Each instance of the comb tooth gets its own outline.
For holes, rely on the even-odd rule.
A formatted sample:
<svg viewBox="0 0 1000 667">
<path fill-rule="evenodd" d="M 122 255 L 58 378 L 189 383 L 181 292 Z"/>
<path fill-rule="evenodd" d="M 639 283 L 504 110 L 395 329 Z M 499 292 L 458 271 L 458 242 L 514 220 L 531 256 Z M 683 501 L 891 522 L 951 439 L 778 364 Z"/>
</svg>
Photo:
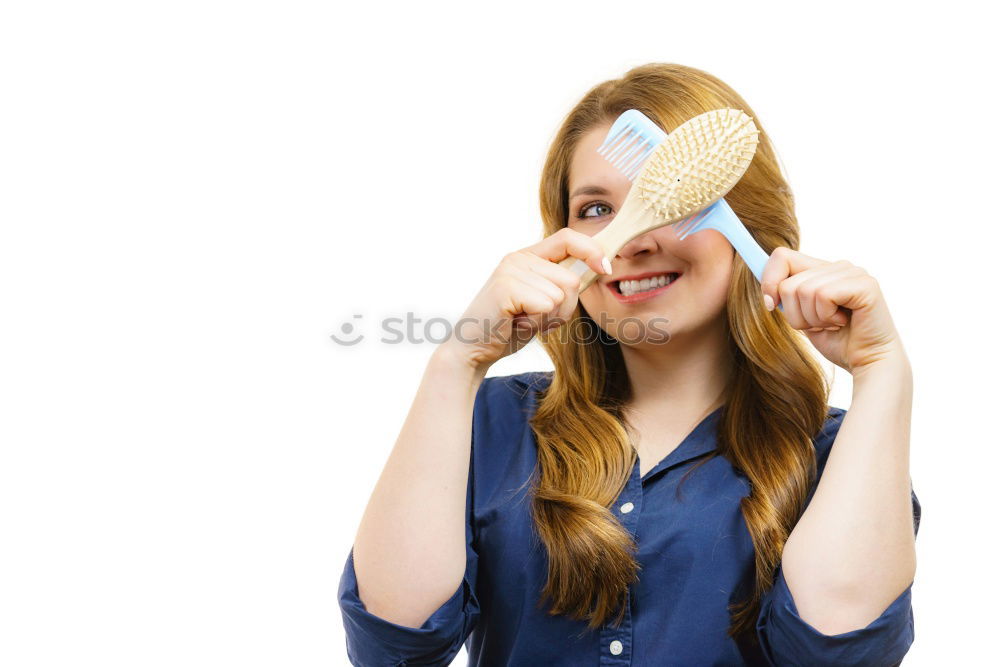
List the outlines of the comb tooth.
<svg viewBox="0 0 1000 667">
<path fill-rule="evenodd" d="M 653 149 L 651 146 L 645 153 L 642 157 L 644 158 L 637 162 L 632 169 L 627 172 L 626 175 L 629 180 L 633 180 L 638 174 L 641 170 L 644 161 L 652 151 Z"/>
<path fill-rule="evenodd" d="M 624 173 L 631 178 L 633 174 L 637 174 L 648 166 L 648 180 L 656 177 L 658 165 L 649 159 L 650 154 L 652 150 L 644 152 Z"/>
<path fill-rule="evenodd" d="M 678 237 L 682 237 L 687 228 L 691 226 L 692 222 L 696 216 L 692 215 L 685 219 L 675 225 L 675 232 Z"/>
<path fill-rule="evenodd" d="M 638 176 L 644 165 L 656 149 L 656 146 L 651 143 L 647 148 L 640 161 L 636 163 L 635 167 L 631 170 L 629 178 L 634 178 Z M 652 166 L 655 172 L 660 166 L 655 164 L 650 166 Z"/>
<path fill-rule="evenodd" d="M 637 137 L 629 150 L 623 154 L 614 162 L 614 166 L 618 169 L 623 171 L 625 164 L 629 163 L 633 155 L 642 148 L 643 142 Z"/>
<path fill-rule="evenodd" d="M 623 136 L 623 133 L 618 133 L 612 137 L 608 137 L 602 145 L 599 152 L 606 158 L 616 149 Z"/>
<path fill-rule="evenodd" d="M 605 159 L 612 163 L 617 160 L 625 149 L 626 146 L 628 146 L 630 139 L 626 139 L 621 142 L 610 151 L 605 154 Z"/>
<path fill-rule="evenodd" d="M 642 163 L 638 164 L 632 169 L 624 174 L 630 181 L 635 179 L 637 175 L 641 170 Z"/>
<path fill-rule="evenodd" d="M 633 137 L 633 131 L 630 126 L 629 130 L 621 135 L 621 141 L 615 145 L 614 149 L 609 151 L 606 157 L 609 161 L 615 160 L 627 146 L 631 144 Z"/>
<path fill-rule="evenodd" d="M 607 159 L 609 155 L 614 149 L 616 142 L 620 139 L 620 135 L 613 138 L 608 138 L 602 146 L 598 152 Z"/>
<path fill-rule="evenodd" d="M 640 118 L 645 118 L 637 111 L 633 110 L 629 110 L 619 116 L 612 125 L 607 135 L 606 139 L 617 139 L 621 137 L 626 128 L 632 128 L 638 121 L 635 114 L 639 114 Z"/>
<path fill-rule="evenodd" d="M 626 166 L 624 166 L 620 169 L 621 173 L 631 180 L 633 172 L 641 165 L 641 160 L 635 161 Z"/>
<path fill-rule="evenodd" d="M 684 231 L 679 237 L 679 240 L 684 240 L 693 233 L 698 230 L 701 218 L 699 218 L 691 223 L 693 224 L 688 225 Z"/>
<path fill-rule="evenodd" d="M 693 229 L 695 229 L 701 221 L 707 214 L 707 208 L 698 214 L 689 219 L 689 224 L 685 225 L 685 228 L 683 232 L 683 236 L 681 236 L 681 240 L 691 233 Z"/>
<path fill-rule="evenodd" d="M 616 164 L 617 163 L 622 165 L 642 142 L 638 132 L 630 132 L 627 140 L 620 145 L 614 156 Z"/>
<path fill-rule="evenodd" d="M 637 171 L 641 165 L 652 151 L 653 147 L 648 145 L 648 143 L 640 144 L 641 149 L 635 157 L 622 167 L 622 171 L 627 174 Z"/>
<path fill-rule="evenodd" d="M 617 135 L 607 135 L 597 150 L 598 153 L 603 155 L 608 146 L 613 143 L 614 139 Z"/>
<path fill-rule="evenodd" d="M 610 152 L 612 148 L 620 139 L 631 131 L 632 127 L 632 123 L 627 123 L 622 129 L 612 135 L 609 135 L 602 144 L 598 151 L 600 154 L 605 155 Z"/>
<path fill-rule="evenodd" d="M 624 162 L 635 149 L 635 137 L 630 137 L 627 141 L 620 145 L 619 147 L 608 159 L 617 166 Z"/>
</svg>

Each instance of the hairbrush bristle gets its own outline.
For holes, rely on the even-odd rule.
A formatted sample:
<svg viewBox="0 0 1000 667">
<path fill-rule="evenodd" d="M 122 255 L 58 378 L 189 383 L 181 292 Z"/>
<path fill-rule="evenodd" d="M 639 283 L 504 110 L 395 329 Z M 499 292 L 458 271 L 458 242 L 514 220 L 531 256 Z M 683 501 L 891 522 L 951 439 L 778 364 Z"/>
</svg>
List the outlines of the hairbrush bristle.
<svg viewBox="0 0 1000 667">
<path fill-rule="evenodd" d="M 739 181 L 751 162 L 755 153 L 759 133 L 750 116 L 737 109 L 725 108 L 703 113 L 678 126 L 651 154 L 634 184 L 639 198 L 660 217 L 671 222 L 678 221 L 720 199 Z"/>
</svg>

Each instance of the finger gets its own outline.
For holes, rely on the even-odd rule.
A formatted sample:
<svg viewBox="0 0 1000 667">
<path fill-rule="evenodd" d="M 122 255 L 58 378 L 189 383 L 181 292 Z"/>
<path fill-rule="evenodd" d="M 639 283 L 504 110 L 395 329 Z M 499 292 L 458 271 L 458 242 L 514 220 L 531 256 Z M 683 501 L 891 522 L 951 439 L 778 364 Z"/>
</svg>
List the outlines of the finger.
<svg viewBox="0 0 1000 667">
<path fill-rule="evenodd" d="M 761 288 L 763 292 L 771 297 L 776 308 L 781 297 L 778 286 L 782 281 L 791 276 L 805 270 L 829 263 L 783 246 L 778 246 L 771 254 L 761 274 Z M 786 317 L 789 305 L 784 305 Z"/>
<path fill-rule="evenodd" d="M 578 303 L 577 291 L 573 290 L 564 300 L 559 306 L 553 318 L 559 326 L 565 323 L 572 319 Z"/>
<path fill-rule="evenodd" d="M 525 249 L 530 252 L 551 262 L 560 262 L 570 255 L 585 261 L 589 268 L 599 275 L 607 273 L 605 269 L 604 262 L 606 255 L 603 247 L 592 237 L 567 227 L 562 229 L 547 237 L 537 244 Z"/>
<path fill-rule="evenodd" d="M 818 275 L 802 283 L 797 290 L 805 312 L 808 303 L 808 310 L 813 316 L 805 315 L 813 326 L 826 328 L 835 326 L 839 327 L 847 324 L 849 320 L 846 310 L 826 297 L 830 290 L 837 283 L 857 276 L 861 269 L 846 262 L 842 263 L 838 262 L 832 265 Z"/>
<path fill-rule="evenodd" d="M 805 321 L 806 327 L 811 328 L 818 329 L 822 328 L 818 320 L 818 316 L 816 313 L 814 300 L 812 296 L 799 289 L 795 291 L 800 313 Z"/>
<path fill-rule="evenodd" d="M 799 301 L 796 297 L 794 284 L 784 280 L 777 284 L 776 296 L 771 296 L 774 300 L 776 309 L 779 302 L 782 304 L 784 318 L 791 327 L 797 329 L 804 329 L 810 326 L 802 314 Z"/>
<path fill-rule="evenodd" d="M 553 298 L 545 291 L 539 289 L 538 282 L 544 282 L 544 279 L 529 273 L 524 273 L 513 277 L 519 284 L 517 291 L 519 301 L 522 305 L 522 311 L 515 315 L 515 325 L 523 327 L 528 323 L 532 331 L 537 333 L 547 325 L 563 296 L 562 292 L 550 284 L 559 294 L 558 298 Z"/>
<path fill-rule="evenodd" d="M 513 275 L 517 278 L 543 292 L 558 304 L 566 297 L 565 292 L 563 288 L 538 270 L 536 265 L 549 265 L 561 270 L 561 267 L 536 257 L 532 260 L 530 255 L 526 253 L 523 259 L 515 260 L 517 267 Z M 566 270 L 574 278 L 579 282 L 579 277 Z"/>
<path fill-rule="evenodd" d="M 826 320 L 818 313 L 816 301 L 816 291 L 821 287 L 844 276 L 847 267 L 838 262 L 812 268 L 792 276 L 783 281 L 782 287 L 789 287 L 794 290 L 795 297 L 799 303 L 799 310 L 809 327 L 821 328 L 835 323 Z"/>
<path fill-rule="evenodd" d="M 576 274 L 530 253 L 524 253 L 524 265 L 519 267 L 518 277 L 530 285 L 545 292 L 556 304 L 554 309 L 534 319 L 542 331 L 550 329 L 554 324 L 568 321 L 572 315 L 578 296 L 580 277 Z M 562 281 L 560 284 L 553 281 Z"/>
<path fill-rule="evenodd" d="M 579 289 L 581 281 L 581 276 L 573 271 L 559 264 L 547 260 L 530 253 L 525 253 L 526 260 L 524 266 L 533 272 L 552 282 L 565 292 Z"/>
<path fill-rule="evenodd" d="M 523 315 L 530 316 L 548 312 L 554 309 L 556 305 L 554 300 L 544 292 L 538 289 L 534 285 L 526 283 L 519 275 L 506 276 L 506 284 L 503 288 L 506 292 L 506 303 L 502 304 L 504 310 L 514 316 Z"/>
<path fill-rule="evenodd" d="M 563 291 L 564 297 L 553 317 L 564 322 L 572 317 L 578 301 L 581 276 L 570 270 L 560 265 L 532 255 L 533 261 L 529 261 L 528 265 L 531 270 L 545 279 L 550 281 Z"/>
<path fill-rule="evenodd" d="M 845 325 L 849 323 L 852 311 L 871 305 L 877 298 L 879 288 L 874 278 L 858 267 L 855 271 L 842 278 L 819 289 L 817 299 L 828 312 L 833 308 L 837 308 L 837 313 L 832 316 L 832 324 Z"/>
<path fill-rule="evenodd" d="M 502 280 L 499 289 L 505 291 L 510 301 L 507 307 L 511 309 L 512 326 L 517 330 L 530 332 L 529 337 L 545 326 L 545 320 L 552 318 L 547 314 L 550 308 L 541 309 L 549 302 L 559 304 L 565 300 L 565 292 L 556 285 L 531 270 L 532 264 L 557 266 L 529 252 L 515 251 L 506 256 L 500 267 Z M 549 299 L 545 303 L 533 301 L 530 308 L 524 296 L 524 290 L 530 290 L 543 295 Z M 519 298 L 523 304 L 520 311 L 514 309 Z M 579 283 L 579 278 L 573 273 L 574 279 Z"/>
</svg>

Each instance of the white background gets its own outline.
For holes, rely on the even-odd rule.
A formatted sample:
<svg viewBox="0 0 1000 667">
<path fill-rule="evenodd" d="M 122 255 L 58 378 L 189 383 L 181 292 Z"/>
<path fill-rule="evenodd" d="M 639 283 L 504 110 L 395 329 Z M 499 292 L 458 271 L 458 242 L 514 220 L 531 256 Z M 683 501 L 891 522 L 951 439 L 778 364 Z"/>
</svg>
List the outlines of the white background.
<svg viewBox="0 0 1000 667">
<path fill-rule="evenodd" d="M 678 62 L 710 71 L 741 92 L 775 142 L 798 203 L 803 253 L 860 264 L 880 281 L 916 372 L 911 474 L 924 511 L 913 596 L 916 638 L 906 665 L 968 664 L 993 655 L 997 463 L 995 355 L 998 161 L 995 26 L 974 3 L 948 2 L 931 11 L 911 3 L 533 3 L 529 7 L 414 4 L 342 7 L 320 2 L 6 2 L 0 16 L 0 430 L 0 663 L 7 665 L 346 665 L 337 585 L 361 515 L 405 415 L 432 345 L 378 344 L 377 320 L 411 311 L 422 317 L 457 318 L 504 253 L 540 239 L 537 191 L 542 159 L 562 117 L 589 87 L 647 61 Z M 492 375 L 551 368 L 535 344 L 495 366 Z M 330 338 L 347 321 L 369 336 L 354 348 L 336 346 Z M 838 370 L 832 404 L 849 407 L 851 378 Z"/>
</svg>

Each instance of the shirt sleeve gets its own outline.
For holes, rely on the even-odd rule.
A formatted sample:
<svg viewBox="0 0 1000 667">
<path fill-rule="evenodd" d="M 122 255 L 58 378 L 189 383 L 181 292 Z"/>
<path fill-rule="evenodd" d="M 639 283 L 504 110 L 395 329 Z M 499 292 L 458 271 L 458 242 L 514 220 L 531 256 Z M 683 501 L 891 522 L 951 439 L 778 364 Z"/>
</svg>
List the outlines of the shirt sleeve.
<svg viewBox="0 0 1000 667">
<path fill-rule="evenodd" d="M 468 479 L 466 506 L 466 568 L 463 580 L 451 597 L 432 613 L 420 628 L 412 628 L 396 624 L 368 612 L 359 597 L 352 546 L 339 585 L 339 600 L 346 637 L 347 653 L 351 664 L 360 667 L 398 667 L 404 665 L 450 665 L 480 618 L 480 606 L 476 594 L 476 585 L 479 556 L 475 549 L 471 518 L 472 514 L 474 457 L 470 456 L 470 469 Z"/>
<path fill-rule="evenodd" d="M 914 623 L 911 603 L 912 583 L 876 619 L 863 628 L 833 635 L 825 635 L 800 617 L 780 564 L 774 585 L 763 597 L 756 627 L 757 635 L 764 654 L 773 665 L 846 666 L 854 665 L 875 666 L 894 666 L 900 663 L 914 640 Z M 831 445 L 845 413 L 842 409 L 833 409 L 837 412 L 831 416 L 816 442 L 818 463 L 824 467 Z M 911 494 L 915 537 L 919 529 L 921 506 L 911 484 Z"/>
<path fill-rule="evenodd" d="M 463 581 L 449 599 L 433 612 L 420 628 L 411 628 L 393 623 L 368 612 L 359 598 L 351 548 L 339 586 L 339 600 L 345 629 L 348 658 L 352 665 L 360 667 L 398 667 L 404 665 L 450 665 L 480 617 L 479 604 L 475 594 L 475 583 L 478 558 L 471 544 L 467 542 L 467 565 Z"/>
</svg>

